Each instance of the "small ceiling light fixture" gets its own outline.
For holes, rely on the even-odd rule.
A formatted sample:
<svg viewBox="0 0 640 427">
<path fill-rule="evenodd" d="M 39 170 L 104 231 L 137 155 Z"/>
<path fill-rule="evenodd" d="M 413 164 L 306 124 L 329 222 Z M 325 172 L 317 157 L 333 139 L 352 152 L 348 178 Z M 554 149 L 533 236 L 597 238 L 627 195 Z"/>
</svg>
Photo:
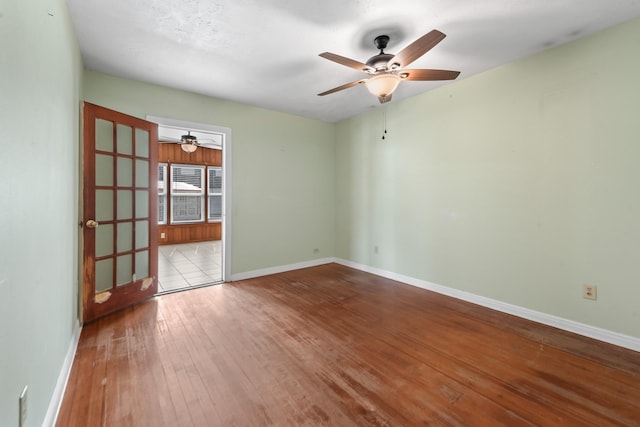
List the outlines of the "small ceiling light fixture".
<svg viewBox="0 0 640 427">
<path fill-rule="evenodd" d="M 187 153 L 191 153 L 195 152 L 198 146 L 196 136 L 194 136 L 190 135 L 190 130 L 187 135 L 182 135 L 181 138 L 181 149 Z"/>
<path fill-rule="evenodd" d="M 388 97 L 390 95 L 394 92 L 401 80 L 401 79 L 397 74 L 393 73 L 382 73 L 373 76 L 366 81 L 365 84 L 370 93 L 380 98 Z"/>
<path fill-rule="evenodd" d="M 192 153 L 196 151 L 197 147 L 198 146 L 194 143 L 196 142 L 186 142 L 181 144 L 181 149 L 186 152 L 188 153 Z"/>
</svg>

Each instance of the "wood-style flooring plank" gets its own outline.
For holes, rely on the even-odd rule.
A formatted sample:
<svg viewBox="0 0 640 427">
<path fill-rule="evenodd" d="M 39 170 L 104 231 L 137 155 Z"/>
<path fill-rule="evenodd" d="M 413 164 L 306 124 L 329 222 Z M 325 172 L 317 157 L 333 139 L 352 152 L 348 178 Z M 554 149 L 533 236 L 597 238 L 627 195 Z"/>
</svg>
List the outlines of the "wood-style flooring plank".
<svg viewBox="0 0 640 427">
<path fill-rule="evenodd" d="M 415 426 L 640 426 L 640 353 L 634 352 L 342 266 L 327 265 L 157 297 L 149 301 L 84 326 L 58 420 L 58 426 Z"/>
</svg>

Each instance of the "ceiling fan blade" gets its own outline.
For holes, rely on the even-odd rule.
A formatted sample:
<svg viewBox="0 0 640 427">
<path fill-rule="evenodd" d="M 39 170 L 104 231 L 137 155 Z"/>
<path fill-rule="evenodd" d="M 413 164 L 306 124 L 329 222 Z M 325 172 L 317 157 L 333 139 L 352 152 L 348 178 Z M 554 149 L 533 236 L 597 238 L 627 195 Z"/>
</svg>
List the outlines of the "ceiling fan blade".
<svg viewBox="0 0 640 427">
<path fill-rule="evenodd" d="M 160 136 L 158 138 L 158 142 L 161 143 L 179 143 L 182 141 L 179 139 L 170 137 Z"/>
<path fill-rule="evenodd" d="M 204 147 L 208 148 L 221 149 L 222 147 L 220 143 L 216 141 L 210 140 L 198 140 L 198 145 Z M 209 142 L 204 142 L 207 141 Z"/>
<path fill-rule="evenodd" d="M 388 94 L 390 95 L 383 96 L 379 96 L 378 99 L 381 104 L 383 104 L 391 101 L 392 97 L 392 94 Z"/>
<path fill-rule="evenodd" d="M 443 33 L 435 29 L 424 35 L 406 47 L 393 57 L 388 63 L 390 66 L 397 63 L 401 67 L 407 66 L 430 50 L 447 36 Z"/>
<path fill-rule="evenodd" d="M 357 70 L 366 72 L 369 71 L 375 71 L 371 67 L 365 64 L 358 61 L 335 54 L 329 52 L 325 52 L 318 55 L 324 58 Z"/>
<path fill-rule="evenodd" d="M 334 88 L 318 94 L 318 96 L 323 96 L 343 90 L 363 83 L 367 81 L 369 79 L 363 79 L 355 81 L 354 81 Z"/>
<path fill-rule="evenodd" d="M 442 70 L 430 69 L 407 69 L 401 70 L 398 74 L 403 80 L 424 81 L 455 80 L 461 72 L 458 71 Z"/>
</svg>

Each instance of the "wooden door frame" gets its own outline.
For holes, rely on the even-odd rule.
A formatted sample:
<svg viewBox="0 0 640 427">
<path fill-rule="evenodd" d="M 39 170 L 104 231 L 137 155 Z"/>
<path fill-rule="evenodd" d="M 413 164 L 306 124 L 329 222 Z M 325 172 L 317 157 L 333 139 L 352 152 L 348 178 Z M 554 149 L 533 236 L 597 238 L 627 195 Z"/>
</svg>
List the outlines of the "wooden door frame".
<svg viewBox="0 0 640 427">
<path fill-rule="evenodd" d="M 157 293 L 157 266 L 158 262 L 157 219 L 157 125 L 142 119 L 86 102 L 82 103 L 82 162 L 81 166 L 82 188 L 82 200 L 81 223 L 82 230 L 81 255 L 81 305 L 80 309 L 82 321 L 87 322 L 140 301 L 151 297 Z M 99 118 L 118 123 L 124 122 L 133 127 L 149 131 L 149 218 L 149 278 L 140 278 L 130 284 L 116 288 L 106 301 L 97 302 L 95 292 L 95 255 L 91 256 L 86 249 L 95 246 L 95 232 L 89 231 L 85 225 L 88 220 L 95 218 L 95 147 L 88 149 L 88 141 L 95 140 L 95 119 L 91 120 L 87 118 L 90 113 L 92 118 Z M 116 187 L 114 182 L 114 192 Z"/>
</svg>

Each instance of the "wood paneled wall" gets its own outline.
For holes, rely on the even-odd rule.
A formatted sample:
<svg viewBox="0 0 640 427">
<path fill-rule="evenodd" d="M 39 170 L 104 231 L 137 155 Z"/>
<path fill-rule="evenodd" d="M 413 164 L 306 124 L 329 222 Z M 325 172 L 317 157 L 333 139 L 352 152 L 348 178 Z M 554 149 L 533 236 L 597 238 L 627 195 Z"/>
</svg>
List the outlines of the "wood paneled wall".
<svg viewBox="0 0 640 427">
<path fill-rule="evenodd" d="M 199 147 L 194 153 L 186 153 L 180 148 L 180 144 L 174 143 L 159 143 L 158 159 L 159 163 L 165 163 L 188 164 L 212 166 L 222 166 L 222 150 L 203 148 L 205 147 Z"/>
<path fill-rule="evenodd" d="M 191 243 L 204 241 L 221 240 L 221 222 L 214 223 L 201 223 L 191 224 L 169 225 L 158 225 L 159 234 L 158 241 L 160 245 L 187 243 Z"/>
<path fill-rule="evenodd" d="M 160 225 L 158 228 L 158 241 L 160 245 L 187 243 L 216 240 L 221 240 L 221 222 L 210 223 L 204 222 L 200 223 L 173 225 Z M 222 166 L 222 150 L 204 148 L 200 146 L 194 153 L 186 153 L 181 149 L 179 144 L 165 143 L 159 144 L 158 159 L 159 163 L 215 166 Z"/>
</svg>

